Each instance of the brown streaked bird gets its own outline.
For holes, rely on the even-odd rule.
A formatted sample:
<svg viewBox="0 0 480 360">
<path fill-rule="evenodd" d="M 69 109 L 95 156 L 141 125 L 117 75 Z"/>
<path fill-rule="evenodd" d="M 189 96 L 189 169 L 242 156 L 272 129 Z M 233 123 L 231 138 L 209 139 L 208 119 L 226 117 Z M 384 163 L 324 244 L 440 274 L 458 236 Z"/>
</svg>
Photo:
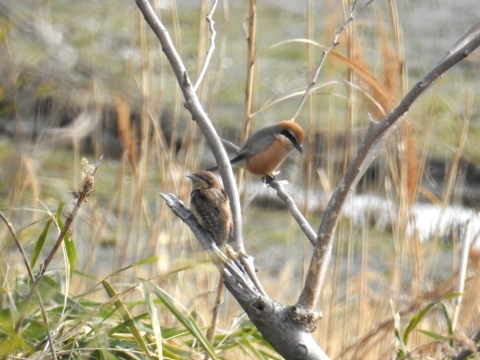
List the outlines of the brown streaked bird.
<svg viewBox="0 0 480 360">
<path fill-rule="evenodd" d="M 190 196 L 191 210 L 195 218 L 203 229 L 210 233 L 217 246 L 222 246 L 233 234 L 233 223 L 229 200 L 217 177 L 212 173 L 208 171 L 201 171 L 187 176 L 192 180 L 192 189 Z"/>
<path fill-rule="evenodd" d="M 301 126 L 294 122 L 286 120 L 275 125 L 263 128 L 251 135 L 240 148 L 237 154 L 230 162 L 232 166 L 243 167 L 251 173 L 255 175 L 265 176 L 270 175 L 279 167 L 286 158 L 289 152 L 295 148 L 302 154 L 302 146 L 304 139 L 304 132 Z M 218 166 L 209 169 L 207 170 L 212 171 L 218 170 Z"/>
</svg>

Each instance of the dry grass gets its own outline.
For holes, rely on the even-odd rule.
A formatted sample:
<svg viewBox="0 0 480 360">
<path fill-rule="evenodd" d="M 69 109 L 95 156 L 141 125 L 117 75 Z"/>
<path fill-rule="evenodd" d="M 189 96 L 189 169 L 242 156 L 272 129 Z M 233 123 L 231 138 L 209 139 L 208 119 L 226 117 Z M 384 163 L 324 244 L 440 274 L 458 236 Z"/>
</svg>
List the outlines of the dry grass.
<svg viewBox="0 0 480 360">
<path fill-rule="evenodd" d="M 212 164 L 200 134 L 183 107 L 181 95 L 156 41 L 133 3 L 108 1 L 85 8 L 62 1 L 39 5 L 41 13 L 21 5 L 12 6 L 11 18 L 1 17 L 1 57 L 7 59 L 0 69 L 1 125 L 18 127 L 35 116 L 35 104 L 48 104 L 49 113 L 36 121 L 44 121 L 38 136 L 22 135 L 0 141 L 0 190 L 2 211 L 12 223 L 29 257 L 47 221 L 61 199 L 68 199 L 64 211 L 70 211 L 68 191 L 79 186 L 80 159 L 87 155 L 92 161 L 104 153 L 116 154 L 103 160 L 96 176 L 96 193 L 83 205 L 72 232 L 77 252 L 76 271 L 67 282 L 65 254 L 58 254 L 48 273 L 59 297 L 69 282 L 68 298 L 81 304 L 91 312 L 78 318 L 82 326 L 88 323 L 109 330 L 125 321 L 125 317 L 105 318 L 102 312 L 115 306 L 100 281 L 109 280 L 133 316 L 143 316 L 148 306 L 144 293 L 156 294 L 155 285 L 171 296 L 184 315 L 191 314 L 204 331 L 210 322 L 218 276 L 188 230 L 164 205 L 157 194 L 172 192 L 186 201 L 191 188 L 184 175 Z M 324 315 L 314 335 L 327 354 L 338 359 L 396 358 L 401 350 L 394 333 L 404 331 L 411 318 L 428 305 L 455 291 L 457 247 L 444 247 L 439 234 L 426 244 L 406 232 L 411 208 L 421 196 L 444 207 L 452 204 L 457 170 L 463 156 L 478 165 L 478 154 L 471 150 L 476 98 L 461 74 L 448 75 L 417 104 L 378 162 L 381 175 L 358 190 L 388 197 L 399 208 L 388 229 L 379 230 L 367 222 L 359 225 L 346 219 L 338 229 L 330 275 L 322 294 L 321 309 Z M 337 184 L 369 120 L 367 113 L 377 120 L 395 105 L 409 85 L 403 49 L 410 39 L 403 39 L 399 27 L 402 19 L 392 1 L 389 8 L 379 4 L 359 17 L 343 36 L 320 77 L 323 87 L 313 93 L 298 120 L 308 132 L 307 154 L 296 158 L 297 166 L 281 173 L 292 183 L 303 187 L 303 209 L 314 228 L 320 223 L 318 189 L 327 190 Z M 313 11 L 307 16 L 269 4 L 257 9 L 258 43 L 248 51 L 241 25 L 248 10 L 236 3 L 220 3 L 216 13 L 217 49 L 198 93 L 221 135 L 237 141 L 252 129 L 290 117 L 299 98 L 286 96 L 306 85 L 320 52 L 319 47 L 297 43 L 280 45 L 274 52 L 263 50 L 290 37 L 288 31 L 327 45 L 350 5 L 331 1 L 325 5 L 329 15 L 325 20 Z M 255 256 L 260 278 L 268 294 L 284 303 L 295 303 L 312 250 L 286 211 L 252 205 L 245 207 L 245 236 L 249 253 Z M 209 33 L 204 19 L 210 8 L 205 1 L 199 8 L 177 8 L 173 2 L 159 11 L 192 74 L 198 74 L 209 46 Z M 251 348 L 240 341 L 239 329 L 248 327 L 236 302 L 227 294 L 220 311 L 216 349 L 226 359 L 261 358 L 255 351 L 266 351 L 265 359 L 275 356 L 252 329 Z M 5 317 L 25 292 L 25 269 L 5 227 L 0 226 L 1 271 L 3 278 L 0 307 Z M 455 338 L 460 345 L 479 325 L 478 259 L 471 264 Z M 432 194 L 420 184 L 427 158 L 441 155 L 451 161 L 443 193 Z M 405 345 L 414 358 L 438 358 L 451 351 L 449 341 L 437 342 L 420 331 L 413 331 Z M 448 337 L 448 317 L 453 315 L 453 299 L 445 299 L 422 320 L 417 328 Z M 93 124 L 92 146 L 86 149 L 80 129 L 71 125 L 68 140 L 55 133 L 65 112 L 78 119 L 81 113 Z M 164 340 L 164 356 L 174 348 L 187 352 L 191 358 L 203 358 L 203 351 L 194 340 L 174 336 Z M 156 297 L 155 302 L 161 329 L 181 329 L 178 318 Z M 21 29 L 34 19 L 53 25 L 54 34 L 64 34 L 57 42 L 38 29 L 28 38 Z M 306 22 L 283 32 L 282 16 L 299 17 Z M 55 63 L 53 54 L 74 49 L 78 65 L 70 66 L 65 55 Z M 73 325 L 65 323 L 64 315 L 51 312 L 50 329 Z M 24 352 L 42 340 L 30 338 L 24 343 L 15 341 L 16 350 Z M 256 71 L 245 71 L 248 53 L 258 56 Z M 326 138 L 320 162 L 314 142 L 320 134 Z M 47 236 L 43 257 L 58 234 L 53 227 Z M 45 309 L 62 308 L 62 303 L 45 299 Z M 148 334 L 154 326 L 143 318 L 138 322 Z M 284 100 L 264 109 L 263 104 L 285 96 Z M 33 305 L 28 324 L 37 324 Z M 91 345 L 100 348 L 112 345 L 106 340 Z M 1 342 L 9 336 L 3 322 Z M 254 187 L 244 186 L 244 200 Z M 231 336 L 232 343 L 219 341 L 225 335 Z M 334 139 L 344 136 L 340 149 Z M 259 182 L 246 176 L 247 184 Z M 446 124 L 443 132 L 435 123 Z M 112 129 L 118 138 L 110 139 Z"/>
</svg>

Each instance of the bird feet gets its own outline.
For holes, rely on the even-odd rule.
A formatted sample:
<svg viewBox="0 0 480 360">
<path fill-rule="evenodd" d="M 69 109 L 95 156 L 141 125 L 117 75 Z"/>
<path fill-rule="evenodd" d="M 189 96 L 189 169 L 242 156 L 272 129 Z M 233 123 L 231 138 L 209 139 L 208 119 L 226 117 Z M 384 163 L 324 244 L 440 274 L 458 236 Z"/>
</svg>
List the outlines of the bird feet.
<svg viewBox="0 0 480 360">
<path fill-rule="evenodd" d="M 266 184 L 267 186 L 271 186 L 269 184 L 269 182 L 276 180 L 276 177 L 272 174 L 268 175 L 262 177 L 262 182 Z"/>
</svg>

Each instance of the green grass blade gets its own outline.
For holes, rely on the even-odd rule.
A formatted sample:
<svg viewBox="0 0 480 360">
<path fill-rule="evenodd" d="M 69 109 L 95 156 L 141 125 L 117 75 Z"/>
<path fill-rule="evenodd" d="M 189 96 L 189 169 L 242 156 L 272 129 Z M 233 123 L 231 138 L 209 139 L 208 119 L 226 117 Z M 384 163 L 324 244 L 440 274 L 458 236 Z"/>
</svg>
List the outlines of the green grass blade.
<svg viewBox="0 0 480 360">
<path fill-rule="evenodd" d="M 447 323 L 447 329 L 449 337 L 448 341 L 450 346 L 453 348 L 454 344 L 454 332 L 452 320 L 449 314 L 448 310 L 445 305 L 446 304 L 441 303 L 442 308 L 442 312 L 444 315 L 445 319 Z"/>
<path fill-rule="evenodd" d="M 70 236 L 66 235 L 64 239 L 64 243 L 67 255 L 67 257 L 70 267 L 70 272 L 69 270 L 70 277 L 70 279 L 73 274 L 74 270 L 76 266 L 77 257 L 76 254 L 76 249 L 75 244 L 73 240 Z"/>
<path fill-rule="evenodd" d="M 30 262 L 30 265 L 31 269 L 34 269 L 36 262 L 37 261 L 45 242 L 48 232 L 53 221 L 52 219 L 51 219 L 47 221 L 47 223 L 39 237 L 35 245 Z"/>
<path fill-rule="evenodd" d="M 49 219 L 47 223 L 39 237 L 35 245 L 30 263 L 30 266 L 33 270 L 37 261 L 43 247 L 51 225 L 53 221 L 53 219 Z M 60 218 L 63 210 L 64 205 L 64 201 L 61 201 L 57 209 L 55 216 L 56 219 Z"/>
<path fill-rule="evenodd" d="M 416 329 L 420 332 L 438 341 L 442 341 L 446 342 L 450 340 L 450 338 L 437 333 L 431 332 L 426 330 L 418 329 Z"/>
<path fill-rule="evenodd" d="M 125 322 L 130 321 L 128 326 L 131 332 L 137 343 L 144 352 L 148 357 L 148 358 L 152 359 L 152 355 L 151 355 L 146 342 L 142 335 L 137 327 L 133 317 L 128 310 L 121 299 L 119 298 L 113 302 L 116 308 L 119 312 Z M 102 284 L 105 289 L 109 297 L 114 297 L 118 295 L 114 288 L 108 281 L 104 280 Z"/>
<path fill-rule="evenodd" d="M 415 329 L 418 324 L 429 311 L 437 304 L 442 301 L 460 296 L 461 296 L 461 293 L 453 293 L 444 296 L 441 298 L 429 304 L 418 312 L 412 316 L 412 317 L 407 327 L 404 332 L 403 337 L 403 341 L 406 345 L 408 341 L 408 337 L 413 330 Z"/>
<path fill-rule="evenodd" d="M 111 276 L 119 273 L 128 269 L 143 265 L 154 263 L 156 263 L 158 260 L 158 256 L 153 256 L 142 260 L 138 262 L 124 267 L 118 270 L 109 275 Z"/>
<path fill-rule="evenodd" d="M 239 344 L 242 349 L 245 353 L 249 355 L 249 357 L 260 360 L 267 360 L 267 358 L 258 350 L 256 348 L 248 339 L 243 339 L 244 341 L 239 342 Z"/>
<path fill-rule="evenodd" d="M 163 360 L 162 339 L 161 328 L 160 323 L 158 317 L 157 310 L 148 290 L 144 283 L 142 286 L 145 295 L 145 299 L 147 310 L 150 316 L 151 321 L 154 334 L 157 347 L 157 353 L 160 360 Z"/>
<path fill-rule="evenodd" d="M 71 278 L 73 273 L 76 266 L 76 250 L 74 242 L 67 232 L 65 236 L 63 243 L 67 254 L 67 259 L 69 263 L 70 269 L 69 273 Z M 63 201 L 57 210 L 55 215 L 55 219 L 60 229 L 63 230 L 64 224 L 62 217 L 62 213 L 64 202 Z"/>
<path fill-rule="evenodd" d="M 173 300 L 164 290 L 157 286 L 155 286 L 154 289 L 155 293 L 161 301 L 167 308 L 170 312 L 190 333 L 194 337 L 195 337 L 198 341 L 211 357 L 213 359 L 217 359 L 217 356 L 213 348 L 206 338 L 201 330 L 191 316 L 185 316 L 181 310 L 177 307 Z"/>
<path fill-rule="evenodd" d="M 62 217 L 62 213 L 65 201 L 61 201 L 57 210 L 54 217 L 58 224 L 61 231 L 63 229 L 64 225 Z"/>
</svg>

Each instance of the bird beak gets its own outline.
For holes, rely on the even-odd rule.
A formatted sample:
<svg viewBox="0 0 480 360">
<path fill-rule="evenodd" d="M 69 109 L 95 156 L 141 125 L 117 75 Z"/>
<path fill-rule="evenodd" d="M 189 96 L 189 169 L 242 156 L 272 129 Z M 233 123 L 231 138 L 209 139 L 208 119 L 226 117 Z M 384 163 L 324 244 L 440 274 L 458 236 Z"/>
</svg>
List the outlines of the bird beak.
<svg viewBox="0 0 480 360">
<path fill-rule="evenodd" d="M 188 175 L 185 177 L 192 179 L 190 180 L 194 180 L 195 176 L 196 175 L 190 174 L 192 175 Z"/>
<path fill-rule="evenodd" d="M 300 153 L 303 153 L 303 149 L 301 145 L 297 143 L 295 143 L 294 146 Z"/>
</svg>

